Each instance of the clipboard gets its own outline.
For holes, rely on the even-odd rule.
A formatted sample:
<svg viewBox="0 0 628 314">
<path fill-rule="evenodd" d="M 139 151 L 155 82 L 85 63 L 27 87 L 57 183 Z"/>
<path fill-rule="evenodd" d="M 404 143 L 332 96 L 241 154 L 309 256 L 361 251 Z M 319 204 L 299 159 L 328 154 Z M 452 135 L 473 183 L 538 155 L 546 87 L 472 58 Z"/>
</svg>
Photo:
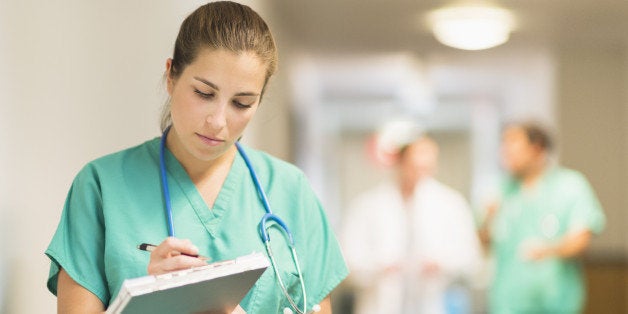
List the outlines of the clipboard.
<svg viewBox="0 0 628 314">
<path fill-rule="evenodd" d="M 151 275 L 125 280 L 117 296 L 107 309 L 106 314 L 163 313 L 231 313 L 263 273 L 270 265 L 266 256 L 261 253 L 253 253 L 230 260 L 218 262 L 199 267 L 158 275 Z"/>
</svg>

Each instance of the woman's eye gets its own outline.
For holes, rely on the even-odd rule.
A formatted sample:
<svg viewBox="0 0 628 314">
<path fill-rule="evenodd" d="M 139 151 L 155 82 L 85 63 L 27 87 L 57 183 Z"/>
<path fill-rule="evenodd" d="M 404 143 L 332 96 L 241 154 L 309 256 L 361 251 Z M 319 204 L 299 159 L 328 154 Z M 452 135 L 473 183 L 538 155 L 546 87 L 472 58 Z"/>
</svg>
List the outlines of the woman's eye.
<svg viewBox="0 0 628 314">
<path fill-rule="evenodd" d="M 197 89 L 195 89 L 194 92 L 199 95 L 199 96 L 203 98 L 208 99 L 212 98 L 215 95 L 212 93 L 204 93 Z"/>
<path fill-rule="evenodd" d="M 234 106 L 241 109 L 247 109 L 252 107 L 252 104 L 245 104 L 238 101 L 233 101 Z"/>
</svg>

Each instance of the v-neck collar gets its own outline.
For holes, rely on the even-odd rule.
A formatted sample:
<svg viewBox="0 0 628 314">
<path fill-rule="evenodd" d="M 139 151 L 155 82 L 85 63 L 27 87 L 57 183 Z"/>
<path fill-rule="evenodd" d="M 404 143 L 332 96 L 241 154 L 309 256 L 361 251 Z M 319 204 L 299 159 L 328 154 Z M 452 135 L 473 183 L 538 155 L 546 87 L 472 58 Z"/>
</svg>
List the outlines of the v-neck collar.
<svg viewBox="0 0 628 314">
<path fill-rule="evenodd" d="M 235 155 L 228 174 L 221 188 L 211 209 L 207 206 L 200 193 L 181 164 L 166 146 L 166 166 L 168 174 L 168 178 L 171 188 L 171 194 L 175 182 L 179 188 L 181 193 L 185 196 L 200 222 L 212 237 L 216 236 L 223 214 L 228 210 L 234 196 L 238 182 L 244 173 L 243 161 L 239 153 Z M 173 211 L 176 211 L 174 204 L 173 205 Z M 177 221 L 174 221 L 175 226 Z"/>
<path fill-rule="evenodd" d="M 525 189 L 522 182 L 518 182 L 517 188 L 520 194 L 524 200 L 529 201 L 533 201 L 539 199 L 542 195 L 543 191 L 547 191 L 547 187 L 549 179 L 555 171 L 555 166 L 547 166 L 540 175 L 537 179 L 537 181 L 531 186 Z"/>
</svg>

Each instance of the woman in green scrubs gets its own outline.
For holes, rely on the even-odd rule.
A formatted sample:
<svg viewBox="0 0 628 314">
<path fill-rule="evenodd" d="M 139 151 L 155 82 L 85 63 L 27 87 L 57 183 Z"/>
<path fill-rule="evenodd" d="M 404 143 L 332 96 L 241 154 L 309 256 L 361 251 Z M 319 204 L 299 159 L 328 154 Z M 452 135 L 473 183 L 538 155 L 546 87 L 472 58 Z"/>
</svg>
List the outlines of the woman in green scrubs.
<svg viewBox="0 0 628 314">
<path fill-rule="evenodd" d="M 217 261 L 266 250 L 258 233 L 258 225 L 265 212 L 247 168 L 235 145 L 258 108 L 268 80 L 276 70 L 277 54 L 273 38 L 265 22 L 250 7 L 230 2 L 214 2 L 200 7 L 183 22 L 175 44 L 174 56 L 166 61 L 167 88 L 170 100 L 162 118 L 162 130 L 170 127 L 166 143 L 165 164 L 167 171 L 176 237 L 169 237 L 160 177 L 160 138 L 152 139 L 135 147 L 100 158 L 87 164 L 76 177 L 69 192 L 58 228 L 46 252 L 52 261 L 47 287 L 58 297 L 58 311 L 65 313 L 103 312 L 116 296 L 124 279 L 204 265 L 205 261 L 181 254 L 201 254 Z M 265 153 L 244 147 L 276 214 L 286 222 L 293 234 L 307 294 L 307 309 L 320 308 L 321 313 L 331 313 L 330 293 L 348 273 L 337 242 L 319 202 L 302 172 L 295 167 Z M 290 304 L 282 292 L 273 270 L 269 268 L 241 302 L 236 312 L 279 313 Z M 302 307 L 303 299 L 300 283 L 287 243 L 276 228 L 270 228 L 273 250 L 279 271 L 291 297 Z M 160 243 L 152 253 L 137 250 L 139 243 Z"/>
<path fill-rule="evenodd" d="M 580 264 L 578 258 L 588 246 L 592 235 L 600 233 L 604 226 L 605 218 L 600 205 L 591 187 L 584 176 L 576 171 L 550 165 L 548 155 L 551 144 L 548 134 L 536 124 L 520 124 L 508 127 L 503 134 L 502 152 L 504 164 L 511 176 L 503 186 L 501 204 L 495 211 L 488 213 L 485 237 L 489 235 L 496 268 L 490 294 L 490 311 L 497 314 L 516 313 L 580 313 L 583 307 L 585 291 Z"/>
</svg>

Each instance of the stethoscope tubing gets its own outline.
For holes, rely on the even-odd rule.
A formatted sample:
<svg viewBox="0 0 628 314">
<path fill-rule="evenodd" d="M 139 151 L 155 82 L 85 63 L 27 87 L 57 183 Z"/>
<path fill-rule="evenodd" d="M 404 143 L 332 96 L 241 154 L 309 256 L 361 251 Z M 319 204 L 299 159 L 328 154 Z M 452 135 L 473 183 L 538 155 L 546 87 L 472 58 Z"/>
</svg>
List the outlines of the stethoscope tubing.
<svg viewBox="0 0 628 314">
<path fill-rule="evenodd" d="M 307 298 L 303 279 L 298 259 L 296 252 L 294 239 L 286 223 L 272 212 L 267 196 L 263 188 L 248 156 L 238 141 L 235 144 L 240 155 L 244 160 L 263 206 L 266 213 L 261 219 L 259 225 L 259 232 L 261 240 L 265 245 L 271 261 L 273 269 L 280 284 L 282 291 L 287 298 L 292 307 L 299 313 L 306 313 L 307 303 Z M 289 241 L 289 245 L 291 252 L 300 280 L 303 297 L 304 306 L 302 312 L 298 307 L 289 295 L 276 266 L 276 263 L 270 245 L 270 237 L 267 230 L 267 221 L 274 221 L 283 230 Z M 172 207 L 168 182 L 165 158 L 166 138 L 171 126 L 164 130 L 161 140 L 159 161 L 160 163 L 160 172 L 168 230 L 169 237 L 175 237 L 175 232 L 173 220 Z"/>
<path fill-rule="evenodd" d="M 167 179 L 167 173 L 165 159 L 165 151 L 167 134 L 170 130 L 170 126 L 165 129 L 161 138 L 160 153 L 159 160 L 160 158 L 160 174 L 163 192 L 163 196 L 166 209 L 166 217 L 169 237 L 175 237 L 175 233 L 173 221 L 171 200 L 170 198 L 169 185 Z"/>
</svg>

